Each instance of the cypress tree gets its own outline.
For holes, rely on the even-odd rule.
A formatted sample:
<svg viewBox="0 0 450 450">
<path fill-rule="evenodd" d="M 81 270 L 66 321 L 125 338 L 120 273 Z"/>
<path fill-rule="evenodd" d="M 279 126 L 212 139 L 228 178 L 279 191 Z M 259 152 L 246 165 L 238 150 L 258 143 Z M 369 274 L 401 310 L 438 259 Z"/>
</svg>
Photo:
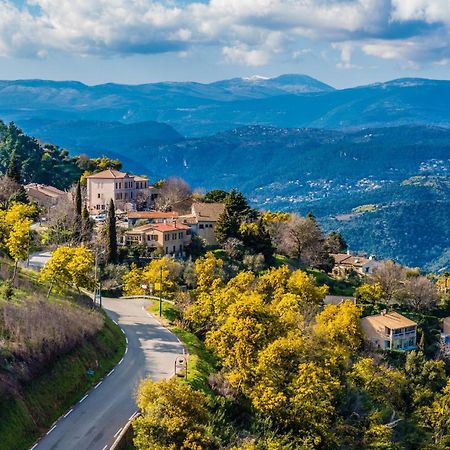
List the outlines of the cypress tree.
<svg viewBox="0 0 450 450">
<path fill-rule="evenodd" d="M 7 169 L 6 173 L 7 177 L 16 182 L 20 184 L 22 180 L 21 171 L 18 160 L 17 161 L 16 151 L 14 150 L 11 155 L 8 168 Z"/>
<path fill-rule="evenodd" d="M 89 212 L 86 205 L 85 205 L 82 211 L 81 218 L 82 240 L 85 241 L 89 241 L 91 237 L 93 228 L 92 225 L 91 218 L 90 220 Z"/>
<path fill-rule="evenodd" d="M 116 222 L 114 201 L 111 198 L 108 213 L 106 227 L 106 261 L 109 263 L 117 263 L 117 243 Z"/>
<path fill-rule="evenodd" d="M 82 214 L 82 204 L 81 185 L 79 180 L 76 187 L 75 200 L 75 207 L 77 215 L 78 216 L 81 218 Z"/>
</svg>

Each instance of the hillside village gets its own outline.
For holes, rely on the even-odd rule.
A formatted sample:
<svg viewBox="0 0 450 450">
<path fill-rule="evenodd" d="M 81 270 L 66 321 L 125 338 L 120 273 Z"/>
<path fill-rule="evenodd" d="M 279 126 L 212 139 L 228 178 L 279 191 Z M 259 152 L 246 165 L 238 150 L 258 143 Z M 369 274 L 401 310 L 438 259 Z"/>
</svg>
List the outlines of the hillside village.
<svg viewBox="0 0 450 450">
<path fill-rule="evenodd" d="M 450 274 L 423 273 L 417 269 L 351 251 L 339 232 L 324 233 L 312 212 L 306 216 L 254 209 L 238 190 L 194 191 L 183 179 L 175 177 L 157 181 L 123 171 L 120 162 L 106 157 L 91 160 L 70 158 L 59 149 L 42 150 L 44 159 L 49 152 L 76 175 L 67 186 L 52 185 L 55 174 L 27 172 L 26 149 L 0 138 L 0 154 L 9 158 L 0 169 L 1 296 L 0 349 L 8 355 L 0 363 L 11 389 L 0 390 L 1 420 L 11 420 L 3 406 L 15 403 L 33 377 L 42 376 L 51 364 L 93 340 L 107 327 L 118 349 L 98 371 L 107 372 L 120 355 L 122 341 L 114 336 L 114 325 L 99 312 L 103 299 L 122 301 L 132 298 L 152 298 L 161 323 L 178 333 L 189 352 L 191 379 L 183 369 L 181 377 L 159 382 L 144 381 L 136 394 L 142 415 L 132 422 L 134 448 L 175 448 L 283 449 L 289 440 L 297 448 L 383 448 L 446 448 L 450 444 L 449 411 L 442 407 L 449 399 L 450 349 Z M 25 311 L 37 302 L 80 313 L 77 321 L 91 324 L 72 341 L 67 337 L 64 345 L 28 338 L 34 356 L 23 353 L 24 344 L 8 327 L 9 308 Z M 170 404 L 176 396 L 184 399 L 179 418 L 168 408 L 155 414 L 159 402 Z M 25 424 L 18 432 L 35 438 L 52 423 L 44 421 L 30 431 Z M 155 432 L 161 425 L 161 414 L 166 422 L 165 439 Z M 28 358 L 26 376 L 20 376 L 20 359 Z M 71 306 L 56 306 L 68 296 Z M 23 449 L 34 442 L 23 438 Z"/>
</svg>

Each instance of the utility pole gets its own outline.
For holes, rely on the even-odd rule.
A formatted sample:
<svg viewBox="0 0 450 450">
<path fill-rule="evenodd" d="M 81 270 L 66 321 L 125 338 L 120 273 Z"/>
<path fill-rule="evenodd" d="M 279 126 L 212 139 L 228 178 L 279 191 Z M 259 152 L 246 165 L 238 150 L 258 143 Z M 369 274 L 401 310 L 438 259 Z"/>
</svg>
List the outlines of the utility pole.
<svg viewBox="0 0 450 450">
<path fill-rule="evenodd" d="M 160 288 L 159 305 L 159 314 L 161 318 L 162 316 L 162 300 L 163 278 L 163 268 L 161 265 L 160 270 Z"/>
</svg>

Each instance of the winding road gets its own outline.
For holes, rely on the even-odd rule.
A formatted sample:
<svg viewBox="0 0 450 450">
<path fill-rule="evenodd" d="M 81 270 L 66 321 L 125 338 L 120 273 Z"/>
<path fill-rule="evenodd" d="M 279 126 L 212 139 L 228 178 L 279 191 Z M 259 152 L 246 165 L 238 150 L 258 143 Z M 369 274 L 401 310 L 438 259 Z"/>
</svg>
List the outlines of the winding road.
<svg viewBox="0 0 450 450">
<path fill-rule="evenodd" d="M 123 359 L 102 381 L 66 413 L 32 449 L 37 450 L 104 450 L 109 449 L 116 437 L 137 410 L 135 399 L 136 388 L 142 378 L 149 377 L 155 380 L 171 377 L 174 373 L 174 363 L 176 358 L 183 353 L 183 347 L 176 336 L 166 329 L 154 318 L 145 311 L 144 306 L 148 303 L 144 300 L 116 299 L 103 298 L 103 306 L 110 318 L 117 322 L 127 337 L 127 349 Z"/>
</svg>

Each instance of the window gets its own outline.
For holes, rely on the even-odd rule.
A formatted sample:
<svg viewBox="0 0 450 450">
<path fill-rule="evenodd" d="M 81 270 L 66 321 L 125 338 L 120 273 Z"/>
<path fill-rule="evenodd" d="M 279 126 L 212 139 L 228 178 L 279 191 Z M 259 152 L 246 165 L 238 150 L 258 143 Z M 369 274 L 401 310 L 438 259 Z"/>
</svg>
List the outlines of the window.
<svg viewBox="0 0 450 450">
<path fill-rule="evenodd" d="M 173 249 L 173 253 L 177 252 L 176 251 L 176 247 L 174 244 Z"/>
<path fill-rule="evenodd" d="M 183 233 L 181 232 L 178 233 L 178 238 L 181 239 L 183 238 Z"/>
<path fill-rule="evenodd" d="M 167 246 L 165 249 L 165 253 L 168 254 L 169 253 L 168 248 Z"/>
<path fill-rule="evenodd" d="M 176 240 L 177 238 L 177 233 L 172 233 L 172 240 Z"/>
<path fill-rule="evenodd" d="M 204 229 L 204 224 L 199 224 L 199 229 Z"/>
<path fill-rule="evenodd" d="M 97 195 L 97 198 L 101 198 L 101 194 L 99 192 Z"/>
<path fill-rule="evenodd" d="M 170 235 L 169 234 L 165 234 L 164 236 L 164 240 L 166 241 L 170 240 Z"/>
<path fill-rule="evenodd" d="M 101 205 L 101 209 L 104 210 L 105 209 L 105 205 L 103 205 L 105 204 Z"/>
</svg>

